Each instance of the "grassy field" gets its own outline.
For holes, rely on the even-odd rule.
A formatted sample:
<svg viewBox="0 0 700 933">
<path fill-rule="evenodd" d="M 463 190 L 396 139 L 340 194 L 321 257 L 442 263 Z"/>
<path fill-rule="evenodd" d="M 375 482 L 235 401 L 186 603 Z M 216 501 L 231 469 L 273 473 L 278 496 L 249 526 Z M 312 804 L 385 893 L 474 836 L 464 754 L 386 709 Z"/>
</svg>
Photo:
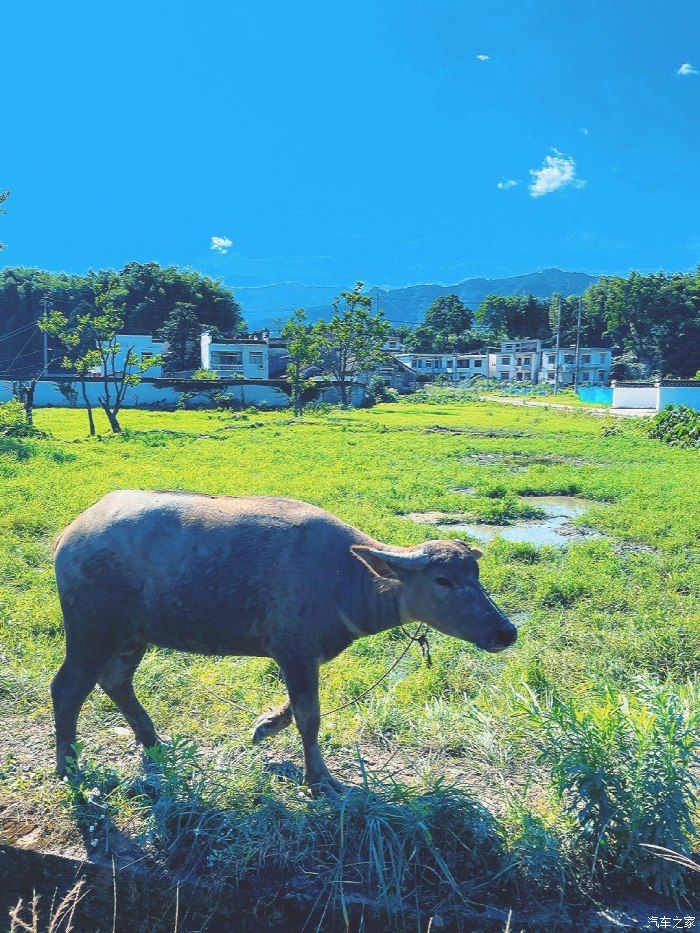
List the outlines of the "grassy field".
<svg viewBox="0 0 700 933">
<path fill-rule="evenodd" d="M 124 435 L 87 439 L 85 414 L 70 410 L 40 411 L 35 419 L 47 438 L 0 439 L 0 699 L 7 726 L 0 769 L 4 799 L 40 809 L 68 840 L 71 826 L 79 827 L 88 852 L 109 852 L 117 838 L 167 862 L 251 883 L 273 868 L 282 880 L 312 870 L 324 903 L 341 903 L 358 883 L 389 911 L 478 900 L 518 906 L 548 896 L 561 907 L 612 889 L 656 890 L 667 902 L 692 903 L 692 877 L 641 846 L 647 842 L 690 854 L 695 843 L 697 772 L 700 727 L 696 676 L 700 662 L 700 461 L 697 451 L 672 449 L 647 437 L 643 423 L 572 412 L 475 402 L 451 403 L 440 397 L 434 403 L 382 405 L 372 410 L 315 414 L 293 422 L 286 413 L 124 412 Z M 322 720 L 322 742 L 329 764 L 347 783 L 360 785 L 343 803 L 310 799 L 293 779 L 301 759 L 298 735 L 289 729 L 265 746 L 250 748 L 249 733 L 255 716 L 284 696 L 274 664 L 264 660 L 209 659 L 153 650 L 138 669 L 136 689 L 162 733 L 176 740 L 144 772 L 118 714 L 99 690 L 87 702 L 78 731 L 85 746 L 81 766 L 67 786 L 51 778 L 49 681 L 62 659 L 62 630 L 50 555 L 52 536 L 107 490 L 131 487 L 199 490 L 211 493 L 283 495 L 314 502 L 383 541 L 405 545 L 450 533 L 407 519 L 408 512 L 440 511 L 500 524 L 536 513 L 518 495 L 571 494 L 591 502 L 578 522 L 600 533 L 560 549 L 495 540 L 485 548 L 481 578 L 499 604 L 521 623 L 518 645 L 497 657 L 437 634 L 431 637 L 432 667 L 415 647 L 368 697 Z M 340 706 L 372 686 L 407 644 L 399 632 L 360 641 L 322 671 L 322 709 Z"/>
</svg>

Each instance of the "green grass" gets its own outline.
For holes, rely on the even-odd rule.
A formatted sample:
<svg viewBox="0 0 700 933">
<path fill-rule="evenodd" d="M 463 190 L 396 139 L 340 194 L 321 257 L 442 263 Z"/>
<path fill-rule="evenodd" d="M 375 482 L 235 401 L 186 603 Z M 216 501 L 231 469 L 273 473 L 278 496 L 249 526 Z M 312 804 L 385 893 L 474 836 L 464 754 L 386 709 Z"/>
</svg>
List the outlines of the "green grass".
<svg viewBox="0 0 700 933">
<path fill-rule="evenodd" d="M 515 407 L 476 401 L 454 403 L 439 395 L 426 404 L 401 403 L 290 420 L 288 413 L 123 412 L 124 435 L 87 439 L 85 413 L 66 410 L 39 411 L 35 420 L 47 438 L 0 438 L 0 703 L 6 713 L 44 728 L 50 710 L 48 685 L 62 658 L 62 629 L 49 552 L 53 535 L 104 493 L 116 488 L 178 488 L 233 495 L 274 494 L 312 501 L 383 541 L 408 545 L 441 533 L 407 519 L 407 513 L 433 510 L 464 513 L 492 521 L 506 521 L 524 511 L 517 494 L 574 494 L 592 501 L 581 522 L 602 532 L 599 538 L 573 543 L 565 551 L 497 541 L 488 546 L 482 562 L 482 581 L 506 611 L 525 615 L 516 647 L 496 657 L 436 633 L 431 639 L 433 667 L 426 667 L 416 648 L 366 700 L 323 719 L 321 737 L 330 765 L 359 778 L 361 765 L 367 770 L 364 797 L 353 796 L 345 811 L 353 832 L 341 837 L 326 804 L 311 803 L 292 785 L 271 779 L 264 765 L 270 754 L 300 762 L 298 738 L 291 729 L 258 750 L 247 746 L 253 717 L 284 695 L 273 663 L 263 660 L 214 659 L 153 650 L 137 673 L 137 690 L 163 734 L 187 736 L 200 746 L 196 803 L 187 812 L 222 834 L 221 864 L 266 864 L 257 850 L 241 863 L 246 837 L 230 827 L 245 813 L 251 840 L 263 825 L 276 828 L 266 850 L 272 858 L 292 847 L 285 872 L 320 860 L 332 889 L 343 850 L 368 885 L 394 905 L 414 889 L 424 893 L 429 875 L 443 897 L 473 874 L 492 896 L 524 897 L 524 890 L 554 890 L 586 877 L 592 886 L 601 843 L 576 823 L 583 804 L 562 785 L 563 762 L 542 750 L 549 719 L 523 713 L 523 695 L 545 709 L 554 687 L 573 724 L 594 715 L 603 689 L 622 708 L 629 697 L 639 718 L 656 716 L 650 696 L 676 696 L 681 719 L 690 732 L 700 651 L 700 460 L 696 451 L 672 448 L 648 437 L 643 422 L 615 421 L 577 411 Z M 108 781 L 117 802 L 109 814 L 164 851 L 186 844 L 172 820 L 193 786 L 178 784 L 157 813 L 134 786 L 133 764 L 120 762 Z M 376 680 L 403 648 L 401 637 L 391 633 L 358 642 L 322 671 L 322 706 L 329 710 L 360 694 Z M 125 724 L 97 690 L 88 702 L 79 729 L 93 769 L 111 763 L 105 745 L 126 743 L 108 730 Z M 6 785 L 59 805 L 67 793 L 49 779 L 49 758 L 36 761 L 34 775 L 9 760 L 3 771 Z M 624 877 L 679 895 L 684 879 L 672 864 L 661 880 L 648 866 L 649 856 L 625 850 L 615 863 Z M 476 871 L 474 842 L 458 852 L 444 826 L 446 812 L 492 842 Z M 640 842 L 693 846 L 688 823 Z M 237 763 L 223 782 L 201 763 L 218 755 Z M 692 735 L 688 762 L 675 775 L 681 785 L 694 766 Z M 637 783 L 629 806 L 652 806 Z M 694 821 L 693 786 L 684 804 Z M 673 730 L 669 710 L 659 729 Z"/>
</svg>

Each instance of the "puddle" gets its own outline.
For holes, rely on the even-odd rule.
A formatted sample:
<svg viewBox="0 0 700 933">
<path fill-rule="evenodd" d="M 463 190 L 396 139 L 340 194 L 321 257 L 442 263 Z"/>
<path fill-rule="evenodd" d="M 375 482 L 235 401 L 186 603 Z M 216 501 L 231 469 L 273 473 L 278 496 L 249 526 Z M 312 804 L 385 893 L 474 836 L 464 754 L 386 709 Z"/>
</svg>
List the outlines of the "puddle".
<svg viewBox="0 0 700 933">
<path fill-rule="evenodd" d="M 536 546 L 551 545 L 561 547 L 568 546 L 573 539 L 589 539 L 600 535 L 594 531 L 571 526 L 569 518 L 565 516 L 554 516 L 539 520 L 524 520 L 506 525 L 497 525 L 482 523 L 449 523 L 450 531 L 457 531 L 470 536 L 483 543 L 487 543 L 495 538 L 499 538 L 516 543 L 528 543 Z"/>
<path fill-rule="evenodd" d="M 577 497 L 564 495 L 558 496 L 547 496 L 525 495 L 519 497 L 522 502 L 537 508 L 544 512 L 547 517 L 555 517 L 574 518 L 583 514 L 592 503 L 584 501 Z"/>
<path fill-rule="evenodd" d="M 416 522 L 434 525 L 465 534 L 483 543 L 499 538 L 516 543 L 528 543 L 536 546 L 549 545 L 564 547 L 573 541 L 601 537 L 600 532 L 571 525 L 571 520 L 583 514 L 593 502 L 570 496 L 520 496 L 521 501 L 542 511 L 546 517 L 537 519 L 523 519 L 500 525 L 483 522 L 472 522 L 465 516 L 434 511 L 422 513 L 412 513 L 406 516 Z"/>
</svg>

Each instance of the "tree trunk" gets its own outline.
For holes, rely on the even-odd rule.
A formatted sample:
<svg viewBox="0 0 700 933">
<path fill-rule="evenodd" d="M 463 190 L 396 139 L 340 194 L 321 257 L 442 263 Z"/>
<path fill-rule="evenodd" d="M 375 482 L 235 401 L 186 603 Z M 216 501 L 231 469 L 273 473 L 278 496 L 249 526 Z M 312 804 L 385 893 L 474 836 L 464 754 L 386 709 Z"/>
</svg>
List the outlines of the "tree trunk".
<svg viewBox="0 0 700 933">
<path fill-rule="evenodd" d="M 32 379 L 24 395 L 24 404 L 25 418 L 26 422 L 29 426 L 33 426 L 33 411 L 34 397 L 36 385 L 36 381 Z"/>
<path fill-rule="evenodd" d="M 103 404 L 103 409 L 108 420 L 113 433 L 121 433 L 121 428 L 117 417 L 117 413 L 113 411 L 107 406 Z"/>
<path fill-rule="evenodd" d="M 92 408 L 91 402 L 89 400 L 87 393 L 85 380 L 81 378 L 81 386 L 82 394 L 85 405 L 88 418 L 90 436 L 95 436 L 96 433 Z"/>
<path fill-rule="evenodd" d="M 341 402 L 341 406 L 344 410 L 349 407 L 348 400 L 347 384 L 343 379 L 339 383 L 339 387 Z"/>
</svg>

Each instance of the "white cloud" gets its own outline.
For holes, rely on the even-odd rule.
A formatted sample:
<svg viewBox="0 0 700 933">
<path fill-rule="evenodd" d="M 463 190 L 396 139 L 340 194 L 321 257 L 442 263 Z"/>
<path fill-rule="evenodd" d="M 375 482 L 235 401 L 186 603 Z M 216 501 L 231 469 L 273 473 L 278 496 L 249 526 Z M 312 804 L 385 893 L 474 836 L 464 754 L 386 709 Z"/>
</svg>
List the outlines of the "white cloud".
<svg viewBox="0 0 700 933">
<path fill-rule="evenodd" d="M 573 157 L 564 154 L 555 148 L 551 153 L 545 157 L 542 167 L 535 170 L 530 170 L 531 179 L 529 190 L 532 197 L 540 197 L 570 185 L 580 188 L 584 186 L 586 182 L 577 178 L 576 173 L 576 165 Z"/>
<path fill-rule="evenodd" d="M 223 255 L 226 255 L 233 244 L 232 240 L 226 237 L 216 236 L 211 236 L 211 242 L 210 249 L 218 252 Z"/>
<path fill-rule="evenodd" d="M 682 64 L 677 71 L 677 75 L 684 76 L 698 75 L 698 70 L 691 65 L 691 64 L 687 62 Z"/>
<path fill-rule="evenodd" d="M 501 190 L 509 190 L 513 188 L 519 184 L 519 180 L 515 179 L 503 178 L 497 183 L 497 187 Z"/>
<path fill-rule="evenodd" d="M 490 58 L 490 56 L 482 53 L 483 54 L 477 54 L 476 57 L 478 60 L 484 62 L 484 61 L 488 61 Z"/>
</svg>

